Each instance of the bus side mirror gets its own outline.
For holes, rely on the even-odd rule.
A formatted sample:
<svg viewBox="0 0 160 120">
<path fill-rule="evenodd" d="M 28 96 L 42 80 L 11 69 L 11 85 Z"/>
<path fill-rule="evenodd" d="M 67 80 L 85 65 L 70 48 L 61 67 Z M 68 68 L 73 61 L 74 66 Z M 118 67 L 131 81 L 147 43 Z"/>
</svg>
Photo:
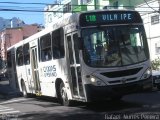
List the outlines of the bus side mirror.
<svg viewBox="0 0 160 120">
<path fill-rule="evenodd" d="M 83 39 L 80 37 L 78 37 L 78 46 L 79 50 L 82 50 L 83 48 Z"/>
</svg>

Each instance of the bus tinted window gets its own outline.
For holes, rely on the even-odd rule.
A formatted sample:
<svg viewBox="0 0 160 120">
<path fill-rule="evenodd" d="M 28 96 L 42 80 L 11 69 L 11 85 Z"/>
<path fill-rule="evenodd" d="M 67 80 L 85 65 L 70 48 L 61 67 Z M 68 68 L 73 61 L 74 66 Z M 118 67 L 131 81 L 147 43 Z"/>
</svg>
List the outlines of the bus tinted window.
<svg viewBox="0 0 160 120">
<path fill-rule="evenodd" d="M 56 59 L 63 58 L 64 56 L 64 39 L 63 35 L 64 37 L 63 33 L 63 29 L 59 29 L 55 31 L 52 33 L 52 44 L 53 58 Z"/>
<path fill-rule="evenodd" d="M 49 34 L 46 35 L 40 38 L 40 39 L 41 53 L 40 51 L 41 55 L 41 59 L 40 57 L 41 61 L 47 61 L 52 59 L 51 48 L 51 35 Z"/>
<path fill-rule="evenodd" d="M 107 26 L 96 28 L 89 28 L 83 29 L 82 34 L 84 46 L 84 51 L 83 49 L 84 54 L 84 58 L 87 64 L 91 66 L 102 67 L 113 67 L 129 65 L 139 63 L 149 59 L 148 49 L 147 46 L 146 39 L 143 26 L 139 25 L 131 25 L 133 26 L 128 25 L 125 25 L 121 26 L 115 26 L 105 27 Z"/>
<path fill-rule="evenodd" d="M 11 51 L 8 51 L 7 54 L 7 67 L 10 68 L 12 67 L 12 62 L 11 57 L 12 59 L 11 55 Z"/>
<path fill-rule="evenodd" d="M 28 43 L 23 46 L 24 60 L 24 64 L 26 65 L 30 64 L 30 58 L 29 47 L 29 43 Z"/>
<path fill-rule="evenodd" d="M 22 66 L 23 64 L 23 47 L 21 46 L 17 48 L 16 53 L 16 61 L 18 66 Z"/>
<path fill-rule="evenodd" d="M 75 55 L 76 59 L 76 63 L 79 64 L 80 63 L 79 60 L 79 55 L 78 42 L 78 34 L 74 34 L 73 37 L 74 43 Z"/>
</svg>

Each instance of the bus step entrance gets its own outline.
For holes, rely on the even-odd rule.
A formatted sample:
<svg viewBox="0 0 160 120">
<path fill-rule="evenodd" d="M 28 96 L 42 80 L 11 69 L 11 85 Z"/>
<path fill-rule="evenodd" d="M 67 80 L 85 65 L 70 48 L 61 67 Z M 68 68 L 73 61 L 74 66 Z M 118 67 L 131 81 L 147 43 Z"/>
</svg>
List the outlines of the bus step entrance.
<svg viewBox="0 0 160 120">
<path fill-rule="evenodd" d="M 36 91 L 36 96 L 42 96 L 42 95 L 41 91 Z"/>
</svg>

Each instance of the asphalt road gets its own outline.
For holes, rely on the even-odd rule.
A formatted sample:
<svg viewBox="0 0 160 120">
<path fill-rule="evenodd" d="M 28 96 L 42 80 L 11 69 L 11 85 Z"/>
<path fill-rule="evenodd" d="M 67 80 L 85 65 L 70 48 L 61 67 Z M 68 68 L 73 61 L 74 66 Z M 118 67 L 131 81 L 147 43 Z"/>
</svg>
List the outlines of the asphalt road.
<svg viewBox="0 0 160 120">
<path fill-rule="evenodd" d="M 4 100 L 0 102 L 0 119 L 7 120 L 9 117 L 9 120 L 124 120 L 122 119 L 131 120 L 160 120 L 160 92 L 158 91 L 154 91 L 152 92 L 135 94 L 124 96 L 121 101 L 118 102 L 106 101 L 89 104 L 80 103 L 76 102 L 74 107 L 69 107 L 61 106 L 58 102 L 57 104 L 56 99 L 44 97 L 42 98 L 27 98 L 27 99 L 22 97 L 9 99 Z"/>
</svg>

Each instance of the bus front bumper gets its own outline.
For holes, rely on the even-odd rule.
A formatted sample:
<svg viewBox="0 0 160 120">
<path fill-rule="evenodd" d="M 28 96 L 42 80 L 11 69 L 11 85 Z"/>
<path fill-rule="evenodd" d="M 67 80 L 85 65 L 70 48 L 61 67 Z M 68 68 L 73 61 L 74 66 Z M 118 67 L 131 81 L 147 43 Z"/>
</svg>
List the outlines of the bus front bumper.
<svg viewBox="0 0 160 120">
<path fill-rule="evenodd" d="M 151 75 L 148 79 L 142 80 L 135 82 L 129 83 L 118 85 L 102 86 L 95 86 L 90 84 L 86 84 L 85 86 L 87 102 L 95 101 L 100 100 L 104 100 L 109 98 L 113 98 L 117 96 L 121 96 L 133 93 L 142 92 L 146 91 L 147 89 L 147 91 L 152 89 L 152 82 Z"/>
</svg>

